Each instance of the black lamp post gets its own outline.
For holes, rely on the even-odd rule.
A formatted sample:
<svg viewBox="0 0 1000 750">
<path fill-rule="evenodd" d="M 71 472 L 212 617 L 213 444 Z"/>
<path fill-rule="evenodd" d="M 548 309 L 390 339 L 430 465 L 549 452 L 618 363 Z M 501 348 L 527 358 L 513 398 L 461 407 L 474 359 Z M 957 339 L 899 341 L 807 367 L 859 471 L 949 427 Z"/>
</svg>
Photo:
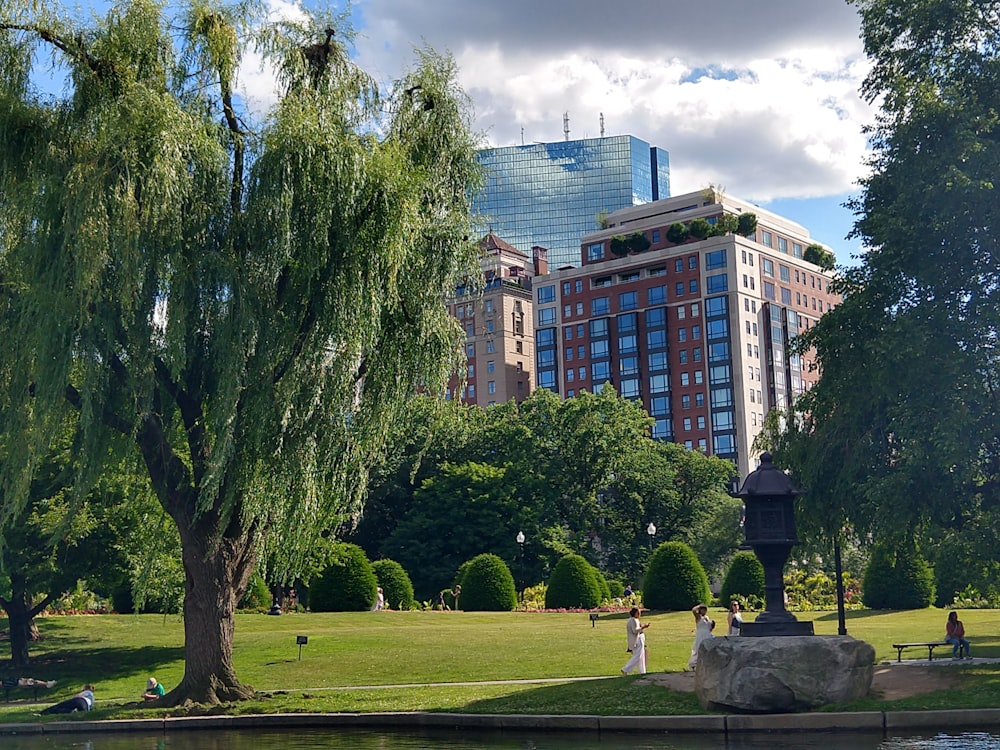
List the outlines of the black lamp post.
<svg viewBox="0 0 1000 750">
<path fill-rule="evenodd" d="M 760 456 L 760 466 L 748 475 L 736 496 L 743 500 L 745 507 L 745 539 L 763 565 L 765 577 L 765 609 L 753 623 L 745 623 L 741 630 L 741 636 L 785 636 L 814 634 L 812 622 L 800 622 L 785 609 L 784 600 L 783 570 L 793 546 L 799 543 L 796 532 L 794 513 L 794 499 L 801 494 L 785 473 L 773 465 L 771 454 L 766 452 Z"/>
<path fill-rule="evenodd" d="M 656 534 L 657 528 L 652 521 L 648 525 L 646 531 L 648 535 L 649 539 L 649 547 L 652 552 L 653 540 Z"/>
<path fill-rule="evenodd" d="M 516 536 L 516 541 L 519 545 L 520 549 L 519 562 L 519 580 L 520 597 L 523 603 L 524 585 L 524 545 L 526 538 L 522 530 L 519 530 Z"/>
</svg>

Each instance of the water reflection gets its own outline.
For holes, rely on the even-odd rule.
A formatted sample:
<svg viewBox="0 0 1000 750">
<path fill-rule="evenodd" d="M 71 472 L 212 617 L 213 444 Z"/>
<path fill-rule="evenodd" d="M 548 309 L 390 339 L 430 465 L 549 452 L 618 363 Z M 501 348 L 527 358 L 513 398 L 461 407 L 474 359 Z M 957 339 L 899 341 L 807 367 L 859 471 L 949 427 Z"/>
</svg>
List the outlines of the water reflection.
<svg viewBox="0 0 1000 750">
<path fill-rule="evenodd" d="M 286 731 L 260 730 L 221 731 L 213 730 L 171 732 L 167 734 L 71 734 L 0 736 L 0 746 L 7 750 L 210 750 L 423 750 L 606 750 L 625 747 L 629 750 L 773 750 L 984 750 L 1000 749 L 1000 736 L 983 733 L 943 734 L 884 738 L 880 735 L 860 734 L 749 734 L 740 736 L 643 734 L 587 733 L 476 732 L 463 733 L 454 731 L 390 732 L 344 729 Z"/>
</svg>

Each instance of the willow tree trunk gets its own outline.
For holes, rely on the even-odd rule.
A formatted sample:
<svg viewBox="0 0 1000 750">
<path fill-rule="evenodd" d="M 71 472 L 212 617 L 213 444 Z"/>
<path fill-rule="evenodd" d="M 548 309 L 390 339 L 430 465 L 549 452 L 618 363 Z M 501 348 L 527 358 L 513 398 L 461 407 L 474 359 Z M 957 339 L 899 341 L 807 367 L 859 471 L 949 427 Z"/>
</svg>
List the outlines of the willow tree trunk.
<svg viewBox="0 0 1000 750">
<path fill-rule="evenodd" d="M 11 663 L 13 667 L 18 668 L 26 667 L 29 662 L 29 651 L 28 644 L 32 640 L 33 618 L 30 605 L 23 594 L 15 593 L 4 606 L 8 616 L 9 631 L 11 651 Z"/>
<path fill-rule="evenodd" d="M 185 646 L 185 673 L 180 683 L 165 696 L 151 705 L 175 705 L 187 702 L 214 704 L 250 698 L 255 694 L 252 687 L 241 683 L 237 677 L 232 660 L 236 606 L 245 591 L 254 566 L 253 543 L 245 533 L 235 533 L 235 538 L 225 535 L 219 540 L 215 535 L 203 533 L 206 523 L 203 517 L 192 526 L 180 527 L 185 575 L 184 624 Z"/>
</svg>

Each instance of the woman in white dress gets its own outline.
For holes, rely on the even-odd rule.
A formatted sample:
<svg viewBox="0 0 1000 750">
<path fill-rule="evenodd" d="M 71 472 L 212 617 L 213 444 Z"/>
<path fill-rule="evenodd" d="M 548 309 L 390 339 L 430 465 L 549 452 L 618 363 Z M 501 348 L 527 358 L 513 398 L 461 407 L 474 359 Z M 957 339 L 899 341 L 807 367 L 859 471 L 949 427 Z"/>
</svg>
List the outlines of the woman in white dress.
<svg viewBox="0 0 1000 750">
<path fill-rule="evenodd" d="M 626 675 L 635 670 L 639 674 L 646 674 L 646 656 L 644 631 L 650 625 L 641 623 L 639 619 L 640 609 L 634 606 L 630 611 L 630 617 L 627 623 L 627 648 L 633 655 L 621 670 L 622 674 Z"/>
<path fill-rule="evenodd" d="M 692 610 L 696 626 L 694 643 L 693 644 L 690 657 L 687 665 L 689 670 L 695 670 L 698 659 L 698 649 L 703 641 L 713 637 L 712 630 L 714 624 L 707 615 L 708 611 L 707 605 L 699 604 L 692 608 Z"/>
</svg>

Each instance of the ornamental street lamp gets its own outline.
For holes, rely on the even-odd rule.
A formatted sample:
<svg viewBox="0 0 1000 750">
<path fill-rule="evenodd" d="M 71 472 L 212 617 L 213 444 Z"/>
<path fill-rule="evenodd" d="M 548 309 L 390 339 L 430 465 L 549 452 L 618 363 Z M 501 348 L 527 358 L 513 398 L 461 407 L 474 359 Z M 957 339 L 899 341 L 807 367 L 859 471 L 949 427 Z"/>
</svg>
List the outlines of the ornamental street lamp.
<svg viewBox="0 0 1000 750">
<path fill-rule="evenodd" d="M 648 535 L 649 539 L 649 547 L 651 551 L 653 544 L 653 539 L 656 533 L 657 528 L 652 521 L 648 525 L 646 531 Z"/>
<path fill-rule="evenodd" d="M 814 634 L 812 622 L 800 622 L 785 609 L 784 600 L 783 570 L 793 546 L 799 543 L 796 532 L 794 512 L 794 499 L 802 493 L 785 473 L 773 465 L 771 453 L 765 452 L 760 456 L 760 466 L 748 475 L 736 496 L 744 501 L 745 509 L 745 542 L 751 547 L 763 566 L 765 577 L 765 609 L 753 623 L 745 623 L 741 630 L 741 636 L 773 636 L 810 635 Z"/>
</svg>

